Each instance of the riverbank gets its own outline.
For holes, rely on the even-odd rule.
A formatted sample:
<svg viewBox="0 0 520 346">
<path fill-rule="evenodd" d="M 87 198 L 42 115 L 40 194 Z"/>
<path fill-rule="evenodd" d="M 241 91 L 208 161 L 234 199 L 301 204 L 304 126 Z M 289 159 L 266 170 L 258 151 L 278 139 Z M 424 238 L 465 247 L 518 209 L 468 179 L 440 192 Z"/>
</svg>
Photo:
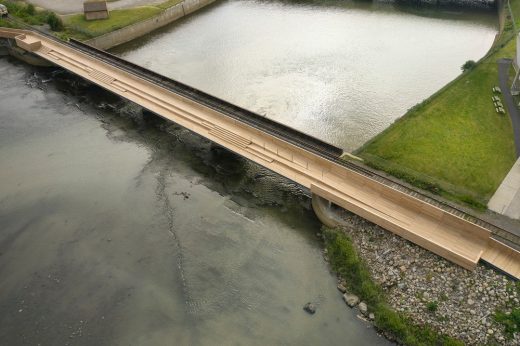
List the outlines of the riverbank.
<svg viewBox="0 0 520 346">
<path fill-rule="evenodd" d="M 518 345 L 520 341 L 517 324 L 508 317 L 519 313 L 520 286 L 504 276 L 480 264 L 473 272 L 463 269 L 353 214 L 345 213 L 343 217 L 347 226 L 333 230 L 323 229 L 327 259 L 338 276 L 338 289 L 342 293 L 347 289 L 344 300 L 356 301 L 352 294 L 360 298 L 353 306 L 357 306 L 361 316 L 373 321 L 376 328 L 389 339 L 407 345 L 453 345 L 466 344 L 470 345 L 485 344 Z M 504 324 L 502 317 L 508 319 Z"/>
<path fill-rule="evenodd" d="M 66 20 L 67 26 L 76 32 L 80 32 L 84 35 L 91 38 L 84 42 L 99 49 L 107 50 L 114 47 L 141 37 L 149 33 L 167 25 L 215 2 L 217 0 L 169 0 L 157 6 L 147 6 L 150 8 L 147 17 L 143 17 L 143 12 L 136 9 L 119 10 L 116 17 L 112 17 L 113 11 L 111 13 L 111 18 L 107 20 L 92 22 L 85 21 L 83 15 L 76 15 Z M 125 14 L 128 12 L 135 14 L 133 18 Z M 102 26 L 97 25 L 96 23 L 102 24 Z"/>
<path fill-rule="evenodd" d="M 106 19 L 87 21 L 83 13 L 59 16 L 49 10 L 35 7 L 22 1 L 6 1 L 10 14 L 16 18 L 30 25 L 49 25 L 52 32 L 61 39 L 73 38 L 87 43 L 99 49 L 108 49 L 143 36 L 176 20 L 192 13 L 216 1 L 217 0 L 167 0 L 156 4 L 152 2 L 148 5 L 110 11 L 110 17 Z M 0 18 L 0 26 L 14 27 L 17 25 Z"/>
<path fill-rule="evenodd" d="M 477 209 L 483 209 L 490 198 L 514 163 L 516 158 L 514 146 L 513 133 L 509 116 L 497 114 L 491 100 L 493 95 L 491 90 L 498 82 L 498 67 L 496 61 L 501 58 L 514 57 L 515 51 L 514 26 L 506 5 L 500 14 L 505 20 L 501 34 L 488 54 L 471 69 L 463 74 L 431 97 L 411 109 L 388 128 L 357 150 L 356 154 L 363 158 L 368 165 L 391 174 L 416 186 L 460 203 L 464 203 Z M 513 0 L 510 5 L 515 18 L 520 18 L 520 5 L 518 0 Z"/>
</svg>

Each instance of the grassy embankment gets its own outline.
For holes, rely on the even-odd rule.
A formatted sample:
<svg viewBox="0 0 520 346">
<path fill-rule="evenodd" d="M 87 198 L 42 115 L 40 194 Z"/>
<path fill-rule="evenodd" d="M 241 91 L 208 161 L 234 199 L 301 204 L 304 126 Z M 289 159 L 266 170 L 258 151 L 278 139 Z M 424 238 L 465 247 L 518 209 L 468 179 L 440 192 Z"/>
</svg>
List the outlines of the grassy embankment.
<svg viewBox="0 0 520 346">
<path fill-rule="evenodd" d="M 83 14 L 76 14 L 63 17 L 68 36 L 73 37 L 80 40 L 84 40 L 99 36 L 135 23 L 148 19 L 161 13 L 171 7 L 183 1 L 181 0 L 169 0 L 157 5 L 151 5 L 110 11 L 110 15 L 108 19 L 104 19 L 89 21 L 86 20 Z"/>
<path fill-rule="evenodd" d="M 514 139 L 509 115 L 497 115 L 491 100 L 492 89 L 498 82 L 498 67 L 496 61 L 504 57 L 513 58 L 515 54 L 514 28 L 511 19 L 507 18 L 500 38 L 487 56 L 477 63 L 474 68 L 466 72 L 428 99 L 414 107 L 387 129 L 368 142 L 356 152 L 368 165 L 386 172 L 417 186 L 458 202 L 462 202 L 478 209 L 484 209 L 485 205 L 514 163 L 515 159 Z M 520 18 L 520 0 L 511 0 L 511 8 L 516 18 Z"/>
<path fill-rule="evenodd" d="M 369 311 L 374 313 L 375 317 L 374 323 L 377 328 L 393 338 L 399 343 L 412 346 L 419 345 L 425 346 L 428 345 L 463 345 L 463 343 L 450 337 L 438 333 L 427 326 L 420 326 L 413 323 L 406 315 L 394 311 L 388 304 L 383 290 L 372 280 L 371 275 L 364 261 L 359 257 L 355 248 L 350 239 L 340 231 L 324 228 L 323 233 L 328 256 L 332 267 L 347 283 L 349 291 L 357 295 L 367 303 Z"/>
<path fill-rule="evenodd" d="M 169 0 L 157 5 L 143 6 L 133 8 L 110 11 L 110 17 L 106 19 L 90 21 L 86 21 L 83 14 L 79 14 L 64 16 L 62 21 L 54 12 L 40 9 L 35 9 L 34 6 L 18 1 L 2 1 L 8 8 L 10 15 L 30 25 L 37 25 L 50 24 L 52 31 L 59 32 L 58 36 L 64 39 L 71 37 L 81 40 L 93 38 L 155 16 L 163 12 L 170 7 L 182 2 L 182 0 Z M 4 19 L 0 18 L 0 26 L 5 27 L 17 27 L 16 25 Z"/>
</svg>

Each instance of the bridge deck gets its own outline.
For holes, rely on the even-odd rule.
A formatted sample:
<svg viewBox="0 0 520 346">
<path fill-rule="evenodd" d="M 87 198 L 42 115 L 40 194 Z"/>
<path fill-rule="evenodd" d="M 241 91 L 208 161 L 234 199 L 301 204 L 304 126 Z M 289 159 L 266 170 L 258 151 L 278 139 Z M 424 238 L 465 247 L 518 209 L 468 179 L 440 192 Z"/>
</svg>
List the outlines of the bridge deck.
<svg viewBox="0 0 520 346">
<path fill-rule="evenodd" d="M 44 58 L 68 70 L 193 131 L 243 156 L 308 188 L 313 192 L 419 245 L 468 269 L 474 268 L 482 255 L 486 253 L 486 261 L 518 278 L 520 270 L 520 257 L 510 252 L 504 253 L 490 237 L 489 231 L 475 224 L 370 178 L 335 162 L 329 152 L 320 153 L 314 145 L 299 144 L 292 138 L 285 138 L 275 131 L 267 131 L 228 112 L 238 107 L 221 102 L 225 107 L 214 107 L 192 95 L 183 94 L 148 77 L 145 72 L 122 67 L 123 62 L 119 59 L 100 52 L 103 58 L 96 57 L 92 49 L 60 42 L 29 31 L 0 30 L 0 37 L 15 37 L 18 46 Z M 293 129 L 295 138 L 306 138 Z"/>
<path fill-rule="evenodd" d="M 520 267 L 517 265 L 520 260 L 520 253 L 517 251 L 500 242 L 495 240 L 491 240 L 488 246 L 482 255 L 482 260 L 501 270 L 516 278 L 520 278 Z"/>
</svg>

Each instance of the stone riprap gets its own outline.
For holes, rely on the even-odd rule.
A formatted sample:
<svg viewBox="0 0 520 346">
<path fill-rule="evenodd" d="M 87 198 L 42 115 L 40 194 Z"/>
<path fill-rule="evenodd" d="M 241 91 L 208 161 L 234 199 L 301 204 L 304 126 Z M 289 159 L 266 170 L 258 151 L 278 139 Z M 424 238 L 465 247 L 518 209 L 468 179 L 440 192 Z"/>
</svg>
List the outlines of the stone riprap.
<svg viewBox="0 0 520 346">
<path fill-rule="evenodd" d="M 387 295 L 390 304 L 395 310 L 405 314 L 418 324 L 431 326 L 434 330 L 461 340 L 469 345 L 483 344 L 520 345 L 520 335 L 516 335 L 512 338 L 507 337 L 503 326 L 495 321 L 494 314 L 498 310 L 508 313 L 515 307 L 519 307 L 520 296 L 515 288 L 512 280 L 490 268 L 480 265 L 472 272 L 464 269 L 355 215 L 345 212 L 343 216 L 346 224 L 342 229 L 351 239 L 370 270 L 374 280 L 381 286 Z M 349 306 L 357 306 L 361 314 L 366 314 L 365 306 L 358 300 Z M 338 289 L 342 294 L 343 287 L 348 287 L 348 283 L 339 278 Z M 343 294 L 344 301 L 348 296 L 353 303 L 354 298 L 348 291 Z"/>
</svg>

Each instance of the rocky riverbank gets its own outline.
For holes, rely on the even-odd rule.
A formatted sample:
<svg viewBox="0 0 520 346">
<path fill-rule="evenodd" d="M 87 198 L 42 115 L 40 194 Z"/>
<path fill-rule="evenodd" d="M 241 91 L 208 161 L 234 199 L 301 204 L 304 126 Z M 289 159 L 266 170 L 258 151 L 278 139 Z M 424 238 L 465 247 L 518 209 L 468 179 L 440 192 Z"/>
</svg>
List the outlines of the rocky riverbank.
<svg viewBox="0 0 520 346">
<path fill-rule="evenodd" d="M 472 273 L 381 228 L 355 215 L 345 213 L 343 217 L 346 225 L 341 229 L 350 238 L 357 249 L 359 255 L 366 263 L 375 282 L 379 284 L 385 293 L 389 304 L 397 311 L 402 313 L 419 325 L 427 325 L 438 332 L 458 339 L 469 345 L 485 344 L 520 345 L 520 337 L 518 333 L 511 336 L 506 333 L 504 326 L 495 321 L 494 315 L 496 311 L 510 313 L 513 308 L 518 308 L 520 296 L 518 287 L 513 281 L 491 269 L 480 264 Z M 343 292 L 345 284 L 340 279 L 338 289 Z"/>
</svg>

